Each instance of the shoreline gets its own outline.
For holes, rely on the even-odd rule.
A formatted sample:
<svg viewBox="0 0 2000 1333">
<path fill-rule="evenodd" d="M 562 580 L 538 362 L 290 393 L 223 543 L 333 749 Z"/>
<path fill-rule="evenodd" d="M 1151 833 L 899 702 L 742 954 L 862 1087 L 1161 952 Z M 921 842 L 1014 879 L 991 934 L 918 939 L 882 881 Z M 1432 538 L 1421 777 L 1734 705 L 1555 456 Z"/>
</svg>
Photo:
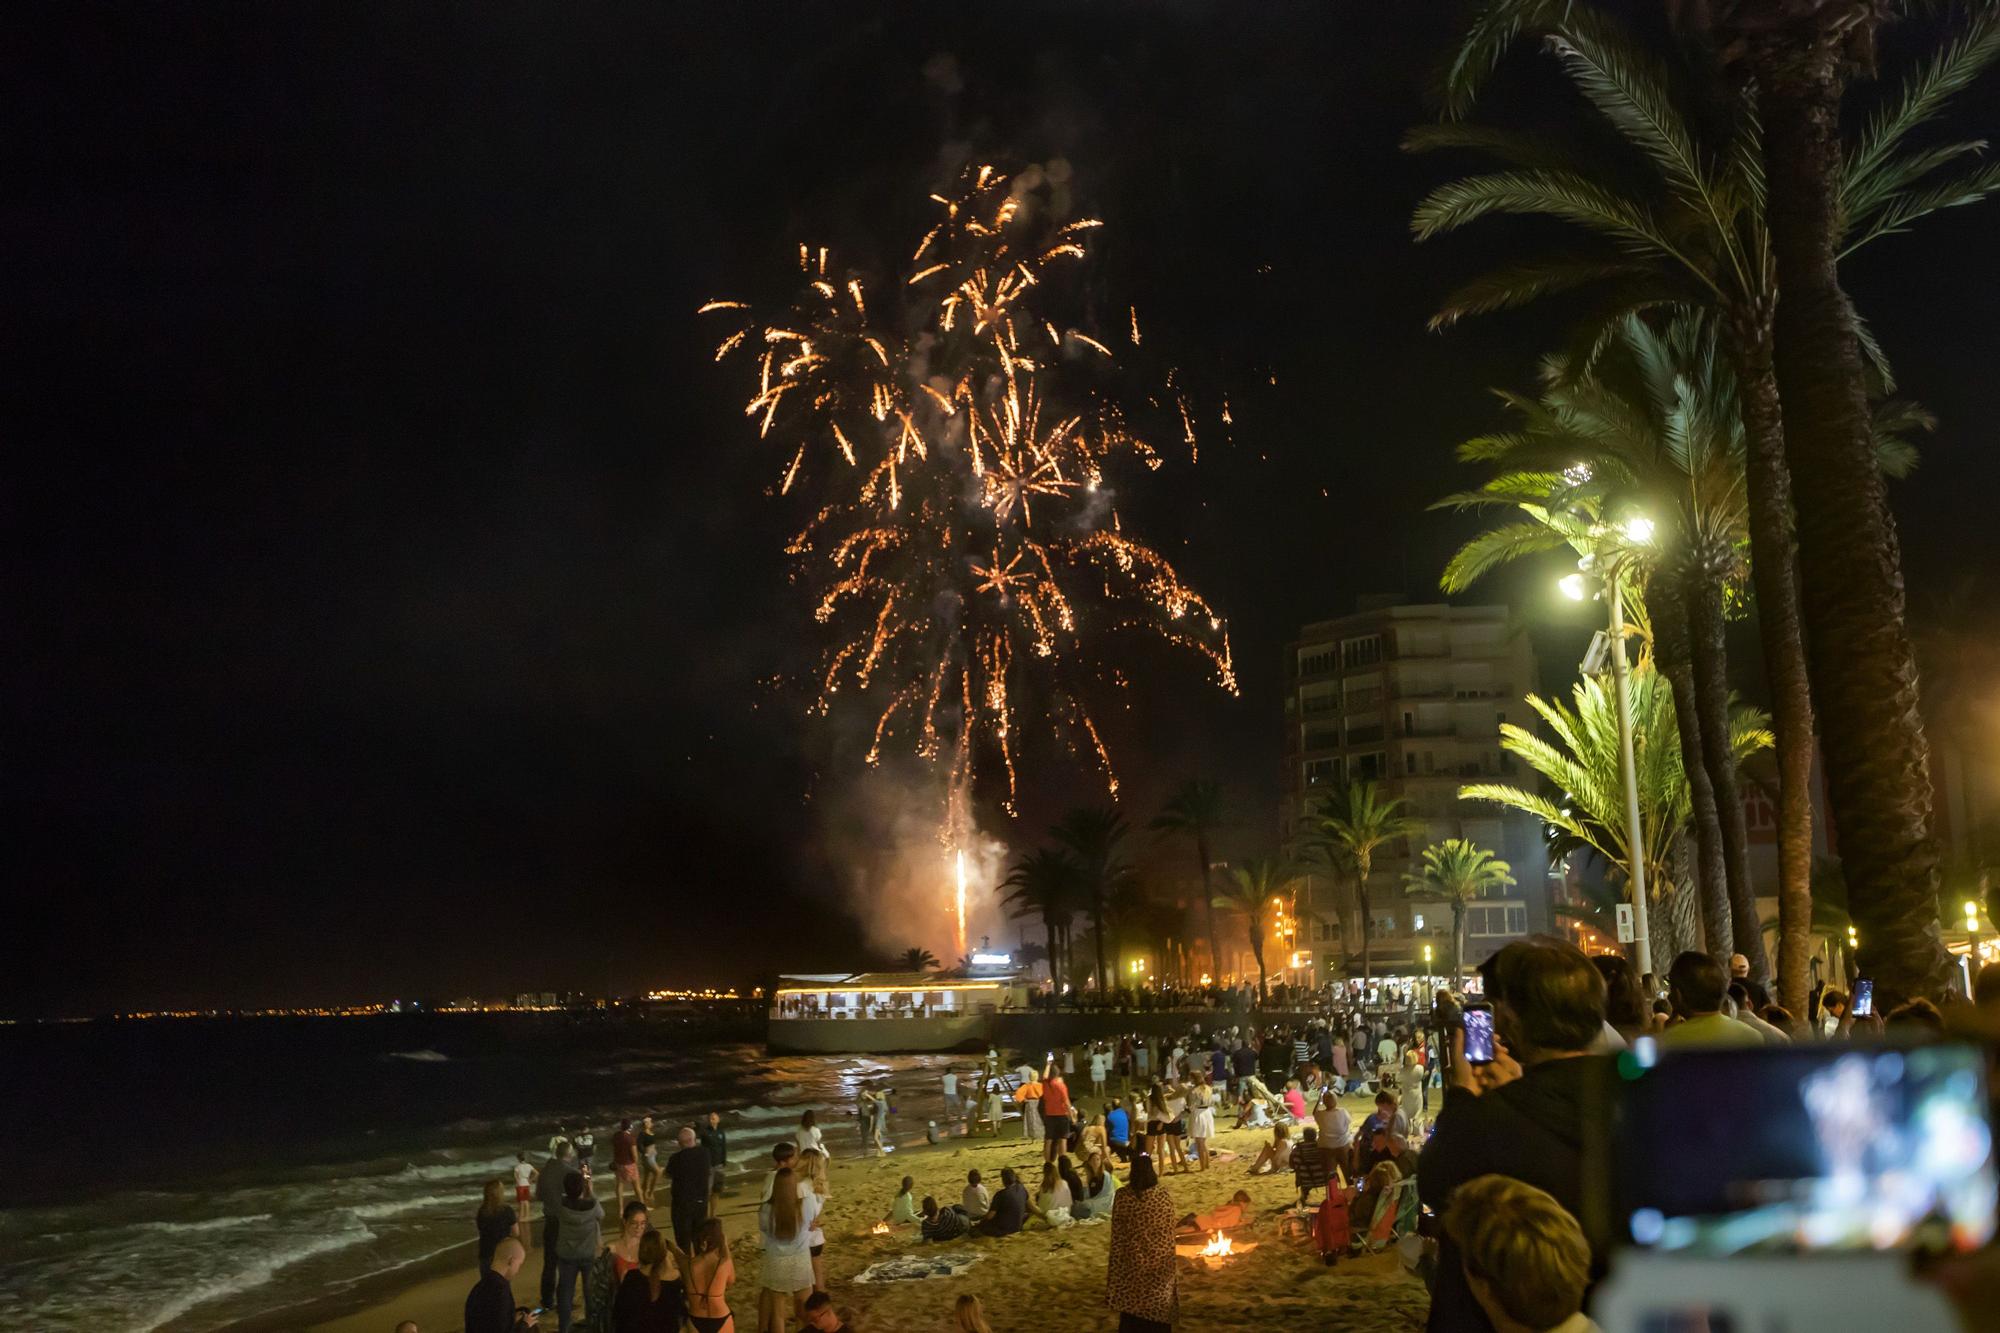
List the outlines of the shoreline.
<svg viewBox="0 0 2000 1333">
<path fill-rule="evenodd" d="M 924 1245 L 910 1227 L 882 1237 L 869 1230 L 887 1211 L 903 1174 L 915 1177 L 917 1194 L 954 1202 L 971 1167 L 996 1182 L 1001 1167 L 1012 1165 L 1032 1184 L 1039 1179 L 1041 1144 L 1020 1139 L 1017 1121 L 1000 1137 L 949 1138 L 934 1147 L 920 1138 L 891 1155 L 843 1156 L 828 1163 L 831 1194 L 823 1219 L 826 1279 L 837 1308 L 861 1331 L 945 1327 L 957 1294 L 980 1296 L 997 1333 L 1047 1329 L 1113 1330 L 1118 1320 L 1103 1304 L 1110 1225 L 1098 1221 L 1050 1231 L 1037 1222 L 1016 1236 Z M 1244 1188 L 1254 1200 L 1253 1221 L 1239 1236 L 1256 1246 L 1212 1269 L 1186 1260 L 1181 1278 L 1182 1323 L 1240 1327 L 1282 1320 L 1294 1326 L 1389 1333 L 1423 1328 L 1429 1293 L 1390 1258 L 1322 1265 L 1307 1243 L 1280 1238 L 1276 1209 L 1293 1197 L 1289 1174 L 1252 1177 L 1247 1168 L 1269 1131 L 1221 1129 L 1211 1146 L 1238 1154 L 1204 1172 L 1170 1173 L 1161 1177 L 1178 1213 L 1207 1210 Z M 362 1281 L 343 1296 L 286 1311 L 287 1316 L 231 1325 L 228 1333 L 273 1333 L 281 1327 L 319 1333 L 386 1333 L 401 1319 L 415 1319 L 423 1333 L 457 1333 L 474 1276 L 470 1238 L 465 1246 Z M 738 1272 L 729 1300 L 740 1330 L 754 1329 L 761 1251 L 754 1221 L 759 1170 L 753 1163 L 719 1207 Z M 875 1261 L 910 1253 L 977 1257 L 960 1277 L 859 1285 L 854 1278 Z M 514 1288 L 532 1306 L 538 1293 L 541 1256 L 533 1246 Z M 1373 1100 L 1352 1094 L 1341 1101 L 1359 1124 Z"/>
</svg>

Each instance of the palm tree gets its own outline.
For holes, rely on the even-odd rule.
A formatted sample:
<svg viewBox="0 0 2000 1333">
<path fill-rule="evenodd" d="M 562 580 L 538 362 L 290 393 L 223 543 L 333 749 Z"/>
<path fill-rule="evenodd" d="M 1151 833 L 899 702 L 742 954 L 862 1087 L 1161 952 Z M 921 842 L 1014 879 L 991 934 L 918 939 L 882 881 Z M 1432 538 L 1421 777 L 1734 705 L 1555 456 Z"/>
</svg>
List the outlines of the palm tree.
<svg viewBox="0 0 2000 1333">
<path fill-rule="evenodd" d="M 1490 890 L 1515 885 L 1509 864 L 1495 858 L 1493 853 L 1464 838 L 1450 838 L 1423 849 L 1421 870 L 1405 875 L 1405 894 L 1413 899 L 1448 903 L 1452 917 L 1452 974 L 1455 985 L 1462 972 L 1464 915 L 1469 903 Z"/>
<path fill-rule="evenodd" d="M 1021 944 L 1015 952 L 1015 959 L 1025 967 L 1031 968 L 1037 963 L 1046 963 L 1052 983 L 1056 981 L 1055 965 L 1050 951 L 1042 945 L 1029 941 Z"/>
<path fill-rule="evenodd" d="M 929 950 L 919 947 L 911 947 L 898 959 L 902 970 L 908 972 L 921 972 L 939 967 L 939 961 Z"/>
<path fill-rule="evenodd" d="M 1038 918 L 1045 928 L 1052 980 L 1057 975 L 1062 955 L 1062 941 L 1078 903 L 1081 890 L 1081 876 L 1075 860 L 1060 849 L 1039 849 L 1020 856 L 999 886 L 1006 891 L 1001 898 L 1012 919 Z"/>
<path fill-rule="evenodd" d="M 1212 884 L 1211 837 L 1222 823 L 1220 786 L 1212 781 L 1191 778 L 1177 790 L 1152 822 L 1152 829 L 1164 835 L 1180 835 L 1189 839 L 1198 859 L 1198 872 L 1211 964 L 1210 973 L 1219 978 L 1222 972 L 1215 923 Z"/>
<path fill-rule="evenodd" d="M 1371 977 L 1370 941 L 1372 932 L 1369 881 L 1374 853 L 1391 842 L 1424 832 L 1424 821 L 1403 813 L 1403 798 L 1381 799 L 1376 782 L 1358 781 L 1327 796 L 1320 807 L 1313 847 L 1338 878 L 1344 871 L 1353 881 L 1361 928 L 1361 956 L 1364 981 Z"/>
<path fill-rule="evenodd" d="M 1544 393 L 1534 402 L 1503 394 L 1522 418 L 1520 428 L 1471 440 L 1459 449 L 1463 459 L 1496 463 L 1501 473 L 1485 486 L 1438 502 L 1456 508 L 1503 505 L 1530 516 L 1470 540 L 1447 567 L 1442 584 L 1457 592 L 1499 560 L 1566 543 L 1591 558 L 1640 564 L 1661 667 L 1674 687 L 1685 770 L 1691 781 L 1702 902 L 1709 921 L 1730 923 L 1729 935 L 1761 982 L 1767 974 L 1748 864 L 1747 834 L 1727 739 L 1728 700 L 1724 619 L 1731 588 L 1740 583 L 1747 523 L 1744 501 L 1742 432 L 1733 379 L 1717 353 L 1711 325 L 1685 316 L 1658 330 L 1635 314 L 1619 318 L 1588 372 L 1574 377 L 1562 356 L 1544 361 Z M 1653 518 L 1656 531 L 1644 544 L 1624 540 L 1604 519 L 1635 507 Z M 1525 525 L 1532 529 L 1526 542 L 1512 533 Z"/>
<path fill-rule="evenodd" d="M 1555 738 L 1549 741 L 1520 726 L 1503 724 L 1501 745 L 1539 774 L 1561 795 L 1553 797 L 1505 784 L 1473 784 L 1460 788 L 1459 799 L 1488 801 L 1534 815 L 1561 838 L 1590 848 L 1629 880 L 1632 854 L 1625 817 L 1616 707 L 1609 690 L 1596 678 L 1585 678 L 1572 688 L 1572 707 L 1528 695 L 1527 700 Z M 1672 696 L 1647 654 L 1642 654 L 1629 679 L 1644 857 L 1650 897 L 1665 900 L 1668 911 L 1655 914 L 1655 922 L 1674 918 L 1692 893 L 1675 874 L 1673 847 L 1689 817 L 1689 789 L 1680 746 L 1655 739 L 1675 734 Z M 1754 709 L 1738 708 L 1732 718 L 1732 750 L 1740 759 L 1773 743 L 1764 718 Z M 1728 936 L 1717 934 L 1708 947 L 1718 950 Z"/>
<path fill-rule="evenodd" d="M 1267 971 L 1264 956 L 1265 914 L 1271 904 L 1296 882 L 1299 873 L 1291 866 L 1266 858 L 1253 858 L 1242 866 L 1232 867 L 1227 877 L 1217 886 L 1215 904 L 1233 910 L 1243 917 L 1251 950 L 1259 971 L 1259 1003 L 1264 1001 L 1267 991 Z"/>
<path fill-rule="evenodd" d="M 1070 812 L 1050 830 L 1055 841 L 1067 850 L 1076 863 L 1084 904 L 1093 928 L 1095 955 L 1095 974 L 1100 994 L 1107 986 L 1104 945 L 1107 901 L 1133 872 L 1124 858 L 1123 844 L 1130 830 L 1123 816 L 1111 807 L 1081 807 Z"/>
<path fill-rule="evenodd" d="M 1754 101 L 1741 84 L 1717 87 L 1705 53 L 1659 65 L 1606 17 L 1570 0 L 1491 0 L 1477 9 L 1444 74 L 1447 113 L 1462 116 L 1497 60 L 1523 33 L 1547 37 L 1572 81 L 1631 150 L 1617 163 L 1564 152 L 1548 139 L 1458 124 L 1417 131 L 1411 148 L 1466 147 L 1495 154 L 1517 169 L 1453 183 L 1428 198 L 1415 219 L 1420 239 L 1494 212 L 1554 216 L 1610 244 L 1503 267 L 1449 297 L 1435 324 L 1582 288 L 1597 292 L 1600 317 L 1656 304 L 1693 306 L 1713 311 L 1741 388 L 1755 588 L 1779 740 L 1780 982 L 1781 1001 L 1798 1012 L 1805 999 L 1811 844 L 1812 699 L 1803 649 L 1791 492 L 1805 431 L 1785 431 L 1776 349 L 1795 384 L 1810 362 L 1861 393 L 1860 352 L 1887 378 L 1882 358 L 1837 288 L 1836 259 L 1937 209 L 1973 202 L 2000 186 L 2000 172 L 1991 163 L 1951 177 L 1981 143 L 1906 148 L 1910 136 L 2000 53 L 2000 26 L 1990 12 L 1913 76 L 1892 111 L 1876 119 L 1832 176 L 1839 210 L 1821 214 L 1822 261 L 1804 275 L 1808 290 L 1835 301 L 1820 316 L 1803 296 L 1777 301 L 1784 255 L 1798 246 L 1778 242 L 1773 217 L 1782 200 L 1796 216 L 1794 180 L 1765 174 L 1781 164 L 1758 109 L 1771 95 L 1760 77 Z M 1880 651 L 1824 650 L 1814 661 L 1813 682 L 1868 706 L 1828 728 L 1827 762 L 1858 779 L 1835 785 L 1836 815 L 1851 823 L 1884 796 L 1893 815 L 1878 863 L 1911 862 L 1912 833 L 1927 816 L 1928 792 L 1899 776 L 1924 769 L 1906 698 L 1908 663 L 1891 632 Z M 1825 644 L 1850 642 L 1832 604 L 1868 594 L 1874 624 L 1901 630 L 1894 538 L 1877 475 L 1858 487 L 1809 465 L 1802 481 L 1802 558 L 1840 557 L 1880 561 L 1850 594 L 1836 569 L 1814 579 L 1816 635 Z M 1934 941 L 1903 940 L 1912 971 L 1934 974 L 1943 957 Z M 1809 169 L 1840 163 L 1836 117 L 1829 116 Z M 1836 733 L 1889 741 L 1870 780 L 1862 741 L 1835 746 Z M 1893 896 L 1881 912 L 1905 912 L 1912 904 L 1885 872 L 1873 886 Z M 1801 333 L 1846 346 L 1789 352 Z M 1623 188 L 1618 166 L 1640 169 L 1639 189 Z M 1827 509 L 1828 493 L 1850 485 L 1845 508 Z M 1736 7 L 1739 15 L 1769 9 L 1777 0 L 1754 0 Z M 1772 52 L 1774 27 L 1744 48 Z M 1816 16 L 1833 8 L 1806 4 L 1795 12 Z M 1706 7 L 1675 6 L 1672 15 L 1706 13 Z M 1848 415 L 1849 443 L 1863 413 Z M 1820 394 L 1821 409 L 1840 405 Z"/>
</svg>

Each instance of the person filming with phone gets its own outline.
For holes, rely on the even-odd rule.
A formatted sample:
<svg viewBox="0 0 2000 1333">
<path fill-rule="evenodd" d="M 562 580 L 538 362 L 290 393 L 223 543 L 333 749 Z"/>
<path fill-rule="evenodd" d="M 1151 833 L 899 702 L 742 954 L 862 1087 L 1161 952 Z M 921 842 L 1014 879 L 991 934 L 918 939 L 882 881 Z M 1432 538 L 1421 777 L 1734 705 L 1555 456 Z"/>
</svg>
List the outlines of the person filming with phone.
<svg viewBox="0 0 2000 1333">
<path fill-rule="evenodd" d="M 1581 951 L 1565 941 L 1541 937 L 1509 944 L 1480 966 L 1492 1012 L 1471 1009 L 1450 1033 L 1451 1057 L 1443 1102 L 1417 1168 L 1419 1199 L 1436 1214 L 1445 1215 L 1455 1189 L 1481 1176 L 1500 1175 L 1543 1189 L 1574 1217 L 1582 1206 L 1583 1121 L 1598 1057 L 1590 1056 L 1605 1024 L 1606 987 L 1602 976 Z M 1457 1241 L 1448 1232 L 1442 1236 L 1428 1327 L 1441 1333 L 1494 1328 L 1468 1282 Z M 1603 1273 L 1603 1255 L 1592 1254 L 1592 1280 Z M 1491 1051 L 1484 1050 L 1483 1028 L 1491 1021 Z"/>
</svg>

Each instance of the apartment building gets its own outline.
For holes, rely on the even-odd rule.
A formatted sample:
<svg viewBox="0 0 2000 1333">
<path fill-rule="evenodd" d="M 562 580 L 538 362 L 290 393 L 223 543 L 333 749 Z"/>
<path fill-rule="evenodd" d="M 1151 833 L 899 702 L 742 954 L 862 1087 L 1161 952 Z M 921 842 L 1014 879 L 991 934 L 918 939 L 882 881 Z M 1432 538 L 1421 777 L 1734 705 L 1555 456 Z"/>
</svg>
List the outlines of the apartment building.
<svg viewBox="0 0 2000 1333">
<path fill-rule="evenodd" d="M 1372 779 L 1426 825 L 1426 834 L 1378 851 L 1370 879 L 1371 955 L 1375 975 L 1410 975 L 1423 970 L 1423 945 L 1431 945 L 1436 969 L 1449 966 L 1451 915 L 1446 905 L 1407 899 L 1403 881 L 1425 844 L 1451 837 L 1469 837 L 1511 864 L 1517 887 L 1472 906 L 1467 913 L 1465 962 L 1469 968 L 1511 939 L 1550 928 L 1548 864 L 1538 820 L 1490 805 L 1458 801 L 1458 788 L 1467 782 L 1504 780 L 1533 785 L 1537 776 L 1500 748 L 1499 725 L 1533 721 L 1522 697 L 1539 685 L 1534 654 L 1525 634 L 1511 633 L 1505 606 L 1413 605 L 1370 597 L 1351 615 L 1305 625 L 1286 653 L 1284 797 L 1279 819 L 1284 855 L 1307 864 L 1314 811 L 1328 792 L 1351 781 Z M 1360 915 L 1351 888 L 1318 871 L 1300 893 L 1295 951 L 1284 959 L 1290 979 L 1315 984 L 1360 973 Z"/>
</svg>

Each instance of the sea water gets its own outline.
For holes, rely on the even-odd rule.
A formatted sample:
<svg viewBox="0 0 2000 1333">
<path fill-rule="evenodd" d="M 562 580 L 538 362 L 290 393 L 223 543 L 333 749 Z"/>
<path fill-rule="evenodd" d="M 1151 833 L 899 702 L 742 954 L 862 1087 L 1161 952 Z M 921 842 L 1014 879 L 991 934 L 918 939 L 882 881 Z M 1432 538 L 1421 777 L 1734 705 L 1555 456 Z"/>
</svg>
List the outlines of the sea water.
<svg viewBox="0 0 2000 1333">
<path fill-rule="evenodd" d="M 0 1111 L 0 1327 L 131 1333 L 157 1329 L 201 1333 L 241 1324 L 284 1327 L 330 1308 L 359 1285 L 457 1249 L 472 1282 L 474 1215 L 485 1179 L 507 1177 L 521 1149 L 538 1168 L 557 1129 L 592 1129 L 600 1196 L 611 1196 L 610 1143 L 619 1118 L 653 1115 L 664 1162 L 676 1127 L 714 1110 L 723 1114 L 733 1172 L 765 1169 L 771 1144 L 792 1134 L 803 1111 L 814 1107 L 835 1155 L 859 1151 L 854 1095 L 862 1085 L 896 1088 L 894 1131 L 912 1136 L 940 1111 L 941 1057 L 771 1057 L 755 1042 L 719 1040 L 713 1027 L 582 1022 L 567 1016 L 488 1015 L 321 1019 L 170 1021 L 8 1029 L 0 1038 L 0 1057 L 26 1077 Z"/>
</svg>

